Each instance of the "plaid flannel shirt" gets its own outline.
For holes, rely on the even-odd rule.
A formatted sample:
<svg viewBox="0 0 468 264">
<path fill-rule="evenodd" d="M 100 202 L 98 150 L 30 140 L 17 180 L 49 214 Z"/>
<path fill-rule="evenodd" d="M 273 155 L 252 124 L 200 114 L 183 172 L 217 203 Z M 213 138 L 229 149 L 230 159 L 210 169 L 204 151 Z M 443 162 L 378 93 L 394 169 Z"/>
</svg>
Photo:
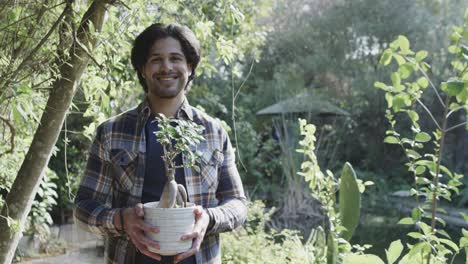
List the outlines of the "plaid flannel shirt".
<svg viewBox="0 0 468 264">
<path fill-rule="evenodd" d="M 147 99 L 137 107 L 112 118 L 100 125 L 97 129 L 96 135 L 90 151 L 86 169 L 75 200 L 75 218 L 78 225 L 93 233 L 105 235 L 106 239 L 106 263 L 134 263 L 135 247 L 124 233 L 117 229 L 113 220 L 119 208 L 132 207 L 141 202 L 145 170 L 146 154 L 145 125 L 151 113 Z M 195 148 L 202 158 L 198 165 L 202 169 L 198 172 L 191 168 L 184 168 L 186 182 L 189 201 L 206 208 L 209 215 L 211 228 L 207 231 L 200 249 L 196 256 L 197 263 L 221 263 L 219 232 L 231 230 L 243 223 L 246 217 L 246 201 L 240 177 L 235 164 L 235 155 L 227 134 L 218 122 L 206 114 L 191 106 L 185 101 L 177 113 L 176 118 L 191 120 L 205 127 L 203 135 L 206 139 Z"/>
</svg>

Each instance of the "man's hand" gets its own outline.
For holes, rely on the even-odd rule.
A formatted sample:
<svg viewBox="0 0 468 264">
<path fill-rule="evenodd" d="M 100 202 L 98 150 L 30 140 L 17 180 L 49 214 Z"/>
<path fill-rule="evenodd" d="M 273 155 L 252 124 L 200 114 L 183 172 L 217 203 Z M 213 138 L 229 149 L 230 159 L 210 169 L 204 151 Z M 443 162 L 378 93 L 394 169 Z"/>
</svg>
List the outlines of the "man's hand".
<svg viewBox="0 0 468 264">
<path fill-rule="evenodd" d="M 181 237 L 182 240 L 193 240 L 192 247 L 187 251 L 174 256 L 174 263 L 177 263 L 193 255 L 199 251 L 200 247 L 209 224 L 209 217 L 207 213 L 203 209 L 201 206 L 196 206 L 194 210 L 195 218 L 195 223 L 194 228 L 192 233 L 186 234 Z"/>
<path fill-rule="evenodd" d="M 140 252 L 152 258 L 157 260 L 161 260 L 161 256 L 148 250 L 148 247 L 159 249 L 160 248 L 159 243 L 150 239 L 145 236 L 144 232 L 148 232 L 159 233 L 159 228 L 148 224 L 143 221 L 144 212 L 142 203 L 138 203 L 134 208 L 127 208 L 121 212 L 124 219 L 124 230 L 127 234 L 133 243 Z"/>
</svg>

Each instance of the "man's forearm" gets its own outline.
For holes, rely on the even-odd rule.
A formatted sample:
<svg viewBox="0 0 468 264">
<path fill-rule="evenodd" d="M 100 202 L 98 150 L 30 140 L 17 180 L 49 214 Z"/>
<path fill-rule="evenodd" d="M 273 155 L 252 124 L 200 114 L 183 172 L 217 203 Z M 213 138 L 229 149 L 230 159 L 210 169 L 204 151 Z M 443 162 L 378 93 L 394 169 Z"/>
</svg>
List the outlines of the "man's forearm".
<svg viewBox="0 0 468 264">
<path fill-rule="evenodd" d="M 117 236 L 122 235 L 122 230 L 119 222 L 117 222 L 113 219 L 118 218 L 120 209 L 111 209 L 102 205 L 98 205 L 96 201 L 88 200 L 81 200 L 76 202 L 76 206 L 74 212 L 74 217 L 77 224 L 82 228 L 96 234 L 107 235 L 112 235 Z"/>
<path fill-rule="evenodd" d="M 206 209 L 210 218 L 210 227 L 207 231 L 206 235 L 210 235 L 232 230 L 241 225 L 245 222 L 247 213 L 246 199 L 244 198 L 235 199 L 231 199 L 227 201 L 216 207 Z"/>
</svg>

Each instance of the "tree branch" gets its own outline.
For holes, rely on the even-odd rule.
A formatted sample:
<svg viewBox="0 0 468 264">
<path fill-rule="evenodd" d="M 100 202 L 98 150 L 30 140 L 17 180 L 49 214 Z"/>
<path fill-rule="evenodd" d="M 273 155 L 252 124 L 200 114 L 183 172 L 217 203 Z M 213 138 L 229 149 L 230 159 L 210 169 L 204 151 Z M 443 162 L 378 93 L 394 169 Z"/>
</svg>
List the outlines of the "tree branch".
<svg viewBox="0 0 468 264">
<path fill-rule="evenodd" d="M 465 125 L 467 124 L 466 120 L 465 122 L 458 124 L 449 128 L 445 130 L 446 133 L 452 130 Z"/>
<path fill-rule="evenodd" d="M 465 108 L 465 106 L 460 106 L 452 110 L 447 114 L 447 118 L 449 118 L 450 115 L 460 110 Z"/>
<path fill-rule="evenodd" d="M 236 93 L 234 97 L 234 101 L 236 101 L 237 98 L 246 81 L 247 81 L 250 76 L 251 73 L 253 69 L 254 64 L 254 60 L 253 59 L 248 73 L 246 77 L 243 81 Z"/>
<path fill-rule="evenodd" d="M 67 5 L 66 6 L 61 14 L 47 33 L 41 40 L 25 58 L 26 59 L 23 59 L 21 63 L 11 75 L 14 76 L 18 73 L 21 69 L 32 57 L 48 39 L 52 33 L 57 27 L 60 23 L 70 7 L 71 6 Z"/>
<path fill-rule="evenodd" d="M 8 28 L 9 27 L 13 26 L 22 21 L 33 17 L 38 16 L 38 14 L 36 13 L 34 14 L 32 14 L 19 19 L 12 23 L 7 25 L 2 28 L 0 28 L 0 32 Z M 62 2 L 58 4 L 57 4 L 46 9 L 46 11 L 52 10 L 53 9 L 59 6 L 64 4 L 66 2 Z M 0 15 L 3 11 L 3 9 L 0 9 Z M 5 6 L 7 5 L 6 3 Z"/>
<path fill-rule="evenodd" d="M 27 42 L 28 42 L 29 38 L 24 38 L 23 40 L 18 47 L 13 49 L 12 53 L 12 61 L 14 62 L 18 56 L 22 51 Z M 41 7 L 37 13 L 36 21 L 34 22 L 35 21 L 31 22 L 36 25 L 40 25 L 40 23 L 47 9 L 45 4 L 42 4 Z M 36 31 L 38 27 L 39 26 L 31 26 L 27 32 L 27 36 L 33 36 Z"/>
<path fill-rule="evenodd" d="M 440 95 L 437 90 L 437 89 L 431 80 L 428 76 L 426 72 L 422 69 L 418 63 L 416 63 L 416 65 L 418 69 L 424 76 L 429 82 L 437 97 L 442 106 L 445 108 L 445 104 L 442 99 Z"/>
<path fill-rule="evenodd" d="M 423 102 L 418 99 L 416 99 L 417 101 L 429 115 L 437 127 L 438 129 L 442 130 L 439 124 L 438 123 L 435 118 L 430 111 L 424 104 Z"/>
<path fill-rule="evenodd" d="M 14 142 L 15 134 L 15 129 L 13 125 L 11 124 L 10 120 L 5 117 L 1 116 L 0 115 L 0 120 L 2 121 L 9 127 L 11 135 L 10 138 L 10 150 L 7 151 L 3 153 L 0 153 L 0 157 L 6 154 L 13 153 L 15 146 Z"/>
</svg>

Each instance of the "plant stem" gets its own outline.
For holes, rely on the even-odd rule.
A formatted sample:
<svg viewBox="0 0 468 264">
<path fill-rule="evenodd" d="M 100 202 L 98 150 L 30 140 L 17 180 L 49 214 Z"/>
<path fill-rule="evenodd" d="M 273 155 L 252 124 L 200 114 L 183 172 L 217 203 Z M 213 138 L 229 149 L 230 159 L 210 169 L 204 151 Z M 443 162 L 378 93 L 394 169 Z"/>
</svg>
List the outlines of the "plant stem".
<svg viewBox="0 0 468 264">
<path fill-rule="evenodd" d="M 465 108 L 465 106 L 460 106 L 452 110 L 447 114 L 447 119 L 452 113 L 453 115 L 453 113 Z"/>
<path fill-rule="evenodd" d="M 438 129 L 442 130 L 440 126 L 433 115 L 432 114 L 429 109 L 425 106 L 423 102 L 418 99 L 416 99 L 417 101 L 429 115 L 437 127 Z M 448 116 L 447 115 L 447 110 L 448 110 L 446 106 L 445 111 L 446 109 L 446 114 L 445 112 L 444 117 Z M 445 105 L 443 106 L 445 107 Z"/>
<path fill-rule="evenodd" d="M 439 131 L 441 131 L 441 135 L 439 145 L 440 145 L 437 162 L 436 169 L 436 174 L 433 179 L 433 191 L 432 196 L 431 219 L 431 232 L 433 233 L 435 229 L 436 221 L 437 200 L 437 196 L 439 179 L 440 168 L 442 157 L 443 152 L 445 144 L 445 139 L 447 123 L 448 118 L 447 117 L 448 112 L 449 108 L 447 106 L 450 102 L 450 98 L 448 95 L 445 102 L 446 107 L 445 107 L 444 111 L 443 120 L 443 128 Z M 428 254 L 427 264 L 430 264 L 431 254 Z"/>
<path fill-rule="evenodd" d="M 464 122 L 456 125 L 455 125 L 445 130 L 445 132 L 448 132 L 461 126 L 463 126 L 467 124 L 467 121 Z"/>
<path fill-rule="evenodd" d="M 426 72 L 423 70 L 419 64 L 420 63 L 416 63 L 416 65 L 419 70 L 423 75 L 429 82 L 431 87 L 434 91 L 439 101 L 444 108 L 446 107 L 446 103 L 445 105 L 437 89 L 431 80 L 428 76 Z"/>
</svg>

